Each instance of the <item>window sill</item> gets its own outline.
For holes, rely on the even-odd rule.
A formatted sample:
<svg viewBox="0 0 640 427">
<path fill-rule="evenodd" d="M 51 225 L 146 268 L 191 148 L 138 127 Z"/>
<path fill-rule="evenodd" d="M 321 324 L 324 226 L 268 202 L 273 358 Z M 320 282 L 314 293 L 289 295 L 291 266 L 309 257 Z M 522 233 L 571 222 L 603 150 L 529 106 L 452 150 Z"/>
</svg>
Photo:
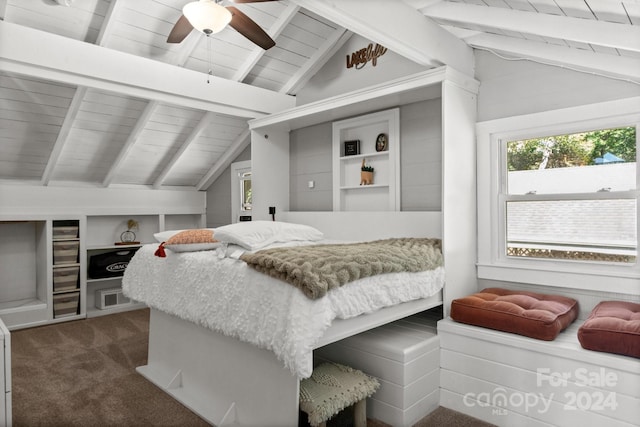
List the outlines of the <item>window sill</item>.
<svg viewBox="0 0 640 427">
<path fill-rule="evenodd" d="M 576 268 L 551 268 L 547 267 L 543 269 L 538 266 L 528 265 L 524 263 L 510 264 L 477 264 L 478 279 L 483 279 L 519 283 L 523 283 L 564 288 L 636 295 L 640 295 L 640 275 L 636 266 L 629 266 L 627 271 L 623 271 L 626 267 L 618 268 L 616 272 L 593 269 L 586 269 L 582 266 L 578 272 Z"/>
</svg>

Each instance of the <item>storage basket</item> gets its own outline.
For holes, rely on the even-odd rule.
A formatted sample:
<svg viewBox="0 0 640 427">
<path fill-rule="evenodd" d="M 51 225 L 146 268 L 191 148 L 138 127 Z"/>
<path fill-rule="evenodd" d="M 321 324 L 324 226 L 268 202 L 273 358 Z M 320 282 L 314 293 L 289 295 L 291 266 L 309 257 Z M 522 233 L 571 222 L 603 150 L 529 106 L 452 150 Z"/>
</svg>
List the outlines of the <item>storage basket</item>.
<svg viewBox="0 0 640 427">
<path fill-rule="evenodd" d="M 77 288 L 78 280 L 79 266 L 71 266 L 69 267 L 58 267 L 53 270 L 53 287 L 54 291 L 61 291 L 72 290 Z"/>
<path fill-rule="evenodd" d="M 78 234 L 79 226 L 53 226 L 53 240 L 70 239 L 77 238 Z"/>
<path fill-rule="evenodd" d="M 88 270 L 89 278 L 94 279 L 122 276 L 130 260 L 138 249 L 139 248 L 133 248 L 129 249 L 117 250 L 91 256 L 89 262 L 89 268 Z"/>
<path fill-rule="evenodd" d="M 61 241 L 59 242 L 53 242 L 54 256 L 54 265 L 65 264 L 73 264 L 78 262 L 78 257 L 79 241 Z"/>
<path fill-rule="evenodd" d="M 71 292 L 62 294 L 54 295 L 53 298 L 54 318 L 76 315 L 78 313 L 79 303 L 79 292 Z"/>
</svg>

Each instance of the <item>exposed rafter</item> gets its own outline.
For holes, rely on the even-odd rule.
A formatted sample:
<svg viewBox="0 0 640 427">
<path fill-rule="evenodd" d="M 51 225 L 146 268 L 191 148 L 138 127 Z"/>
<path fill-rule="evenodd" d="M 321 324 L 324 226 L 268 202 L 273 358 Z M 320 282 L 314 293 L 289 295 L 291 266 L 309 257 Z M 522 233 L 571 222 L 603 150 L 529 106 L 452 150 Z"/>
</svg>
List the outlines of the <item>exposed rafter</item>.
<svg viewBox="0 0 640 427">
<path fill-rule="evenodd" d="M 209 171 L 200 181 L 196 186 L 196 190 L 206 190 L 222 173 L 226 168 L 250 143 L 250 130 L 247 128 L 237 137 L 231 145 Z"/>
<path fill-rule="evenodd" d="M 295 16 L 300 9 L 298 5 L 290 4 L 284 12 L 267 32 L 275 40 Z M 198 189 L 206 189 L 231 163 L 235 157 L 226 156 L 223 161 L 217 161 L 209 170 L 202 181 L 198 185 Z M 244 63 L 236 72 L 232 78 L 236 81 L 241 81 L 246 77 L 259 61 L 265 53 L 263 49 L 256 47 L 248 58 Z M 248 134 L 240 142 L 235 141 L 233 145 L 237 145 L 236 150 L 236 157 L 248 144 Z M 287 93 L 286 88 L 282 88 L 280 92 Z M 214 177 L 216 178 L 206 180 L 207 177 Z M 246 132 L 248 132 L 248 124 Z"/>
<path fill-rule="evenodd" d="M 0 20 L 4 20 L 6 12 L 7 4 L 8 4 L 8 0 L 0 0 Z"/>
<path fill-rule="evenodd" d="M 494 7 L 478 6 L 470 4 L 447 2 L 441 2 L 421 10 L 425 15 L 431 18 L 449 23 L 478 26 L 501 30 L 518 32 L 542 37 L 546 37 L 633 51 L 640 52 L 640 27 L 601 21 L 575 18 Z"/>
<path fill-rule="evenodd" d="M 63 149 L 87 92 L 87 87 L 80 86 L 76 90 L 57 136 L 56 141 L 50 155 L 41 180 L 41 184 L 45 186 L 49 184 L 53 171 Z M 96 41 L 96 45 L 104 46 L 106 41 L 111 33 L 114 26 L 114 16 L 117 16 L 118 10 L 122 7 L 123 1 L 112 0 L 107 11 L 100 31 Z"/>
<path fill-rule="evenodd" d="M 574 49 L 568 47 L 552 45 L 538 42 L 488 34 L 480 34 L 465 39 L 471 46 L 510 55 L 515 59 L 527 59 L 566 68 L 613 77 L 619 79 L 630 80 L 640 84 L 640 58 L 624 57 L 595 53 L 590 51 Z"/>
<path fill-rule="evenodd" d="M 116 19 L 115 19 L 119 14 L 124 2 L 121 0 L 111 0 L 102 25 L 96 41 L 96 44 L 100 46 L 105 46 L 106 42 L 111 35 L 115 27 Z"/>
<path fill-rule="evenodd" d="M 60 156 L 79 111 L 87 91 L 87 87 L 78 87 L 73 97 L 57 136 L 56 141 L 50 155 L 41 179 L 41 184 L 46 186 L 50 183 L 51 176 Z"/>
<path fill-rule="evenodd" d="M 335 54 L 354 33 L 381 44 L 402 57 L 428 68 L 445 63 L 464 75 L 474 75 L 473 49 L 483 49 L 510 60 L 525 60 L 640 83 L 640 0 L 292 0 L 251 5 L 250 10 L 265 30 L 280 46 L 268 51 L 238 47 L 241 36 L 232 32 L 216 37 L 217 64 L 226 77 L 212 77 L 206 85 L 201 48 L 208 39 L 194 30 L 180 45 L 166 45 L 165 39 L 180 8 L 190 0 L 77 0 L 69 7 L 62 7 L 54 0 L 0 0 L 0 96 L 2 120 L 9 123 L 0 133 L 16 140 L 15 127 L 47 125 L 47 144 L 31 145 L 21 153 L 15 144 L 1 162 L 13 162 L 14 178 L 10 183 L 49 186 L 87 186 L 169 188 L 174 175 L 188 176 L 186 156 L 200 147 L 198 134 L 217 134 L 230 149 L 215 161 L 219 148 L 211 146 L 209 168 L 197 184 L 175 186 L 181 190 L 205 190 L 251 142 L 247 130 L 234 140 L 244 119 L 271 120 L 296 105 L 294 96 Z M 154 134 L 170 154 L 147 160 L 148 167 L 122 171 L 128 164 L 139 164 L 134 157 L 155 147 Z M 88 144 L 79 156 L 66 146 L 96 135 L 95 146 Z M 119 153 L 104 146 L 114 141 L 107 134 L 117 128 L 119 145 L 126 141 Z M 214 122 L 226 126 L 226 116 L 232 121 L 232 132 L 212 124 L 202 132 L 213 115 L 218 115 Z M 21 86 L 17 74 L 36 85 L 35 95 Z M 97 182 L 89 169 L 94 165 L 104 172 Z M 39 171 L 22 178 L 34 163 L 34 151 Z M 161 105 L 156 114 L 150 116 L 154 105 Z M 259 86 L 280 88 L 276 90 L 261 90 Z M 98 165 L 94 159 L 107 152 Z M 94 89 L 109 96 L 95 96 Z M 61 173 L 66 166 L 74 173 Z M 135 149 L 144 142 L 145 150 Z"/>
<path fill-rule="evenodd" d="M 304 66 L 294 75 L 289 80 L 285 86 L 284 85 L 280 92 L 294 94 L 310 80 L 320 69 L 349 39 L 354 34 L 344 29 L 338 29 L 324 43 L 306 62 Z"/>
<path fill-rule="evenodd" d="M 473 75 L 474 65 L 472 50 L 462 41 L 410 6 L 402 2 L 393 2 L 393 8 L 389 8 L 389 2 L 384 0 L 369 0 L 364 7 L 362 2 L 352 1 L 310 0 L 289 0 L 336 23 L 341 26 L 383 45 L 389 49 L 419 64 L 430 67 L 446 64 L 468 75 Z"/>
<path fill-rule="evenodd" d="M 297 5 L 291 4 L 267 32 L 271 38 L 275 40 L 296 15 L 300 8 Z M 243 81 L 253 68 L 264 55 L 266 51 L 258 47 L 255 47 L 252 53 L 244 63 L 235 73 L 232 79 L 236 81 Z"/>
<path fill-rule="evenodd" d="M 210 77 L 210 85 L 199 77 L 201 73 L 152 60 L 143 58 L 18 25 L 0 21 L 0 41 L 2 45 L 0 52 L 0 69 L 78 85 L 125 93 L 134 96 L 241 117 L 257 117 L 295 105 L 295 99 L 286 95 L 214 76 Z M 20 39 L 21 44 L 7 43 L 3 41 Z M 141 70 L 135 74 L 129 70 Z"/>
<path fill-rule="evenodd" d="M 197 48 L 199 44 L 204 36 L 200 32 L 193 31 L 180 45 L 179 49 L 175 58 L 173 61 L 174 64 L 180 66 L 184 66 L 190 57 L 194 52 Z"/>
<path fill-rule="evenodd" d="M 135 144 L 149 119 L 155 111 L 160 102 L 155 101 L 150 101 L 141 114 L 114 162 L 103 181 L 103 186 L 106 187 L 110 186 L 117 172 Z"/>
<path fill-rule="evenodd" d="M 216 114 L 208 111 L 200 120 L 173 156 L 164 169 L 158 176 L 153 184 L 154 188 L 160 188 L 160 187 L 173 167 L 191 144 L 199 138 L 202 133 L 212 122 L 216 115 Z"/>
</svg>

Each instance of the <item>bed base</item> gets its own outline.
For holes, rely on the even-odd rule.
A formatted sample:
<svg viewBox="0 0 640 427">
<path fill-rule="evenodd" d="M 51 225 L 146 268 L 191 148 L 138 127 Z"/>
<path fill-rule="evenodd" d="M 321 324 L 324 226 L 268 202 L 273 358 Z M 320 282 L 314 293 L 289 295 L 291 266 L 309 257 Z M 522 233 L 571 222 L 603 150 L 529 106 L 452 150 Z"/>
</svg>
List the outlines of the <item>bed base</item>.
<svg viewBox="0 0 640 427">
<path fill-rule="evenodd" d="M 138 367 L 136 371 L 208 422 L 216 426 L 272 426 L 285 427 L 298 425 L 298 404 L 299 382 L 296 376 L 283 366 L 273 353 L 157 310 L 151 309 L 150 315 L 148 365 Z M 381 325 L 442 305 L 442 291 L 434 296 L 386 308 L 348 320 L 335 320 L 316 348 Z"/>
</svg>

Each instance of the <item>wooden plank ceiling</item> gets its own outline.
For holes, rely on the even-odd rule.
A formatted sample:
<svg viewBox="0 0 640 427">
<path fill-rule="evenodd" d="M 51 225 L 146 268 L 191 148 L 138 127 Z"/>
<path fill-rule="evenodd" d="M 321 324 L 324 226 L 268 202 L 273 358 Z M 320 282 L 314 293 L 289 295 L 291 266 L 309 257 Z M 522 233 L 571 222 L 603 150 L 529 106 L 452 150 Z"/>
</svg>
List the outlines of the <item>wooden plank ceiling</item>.
<svg viewBox="0 0 640 427">
<path fill-rule="evenodd" d="M 328 0 L 296 0 L 260 2 L 234 5 L 258 23 L 277 42 L 275 47 L 264 52 L 230 27 L 208 38 L 194 30 L 181 44 L 167 44 L 166 39 L 187 0 L 66 0 L 21 0 L 0 0 L 0 111 L 0 184 L 32 185 L 135 186 L 204 190 L 249 143 L 248 120 L 295 104 L 292 96 L 315 74 L 332 54 L 355 32 L 428 68 L 446 63 L 468 74 L 474 71 L 469 47 L 491 51 L 511 59 L 528 59 L 640 83 L 640 0 L 416 0 L 335 2 Z"/>
</svg>

